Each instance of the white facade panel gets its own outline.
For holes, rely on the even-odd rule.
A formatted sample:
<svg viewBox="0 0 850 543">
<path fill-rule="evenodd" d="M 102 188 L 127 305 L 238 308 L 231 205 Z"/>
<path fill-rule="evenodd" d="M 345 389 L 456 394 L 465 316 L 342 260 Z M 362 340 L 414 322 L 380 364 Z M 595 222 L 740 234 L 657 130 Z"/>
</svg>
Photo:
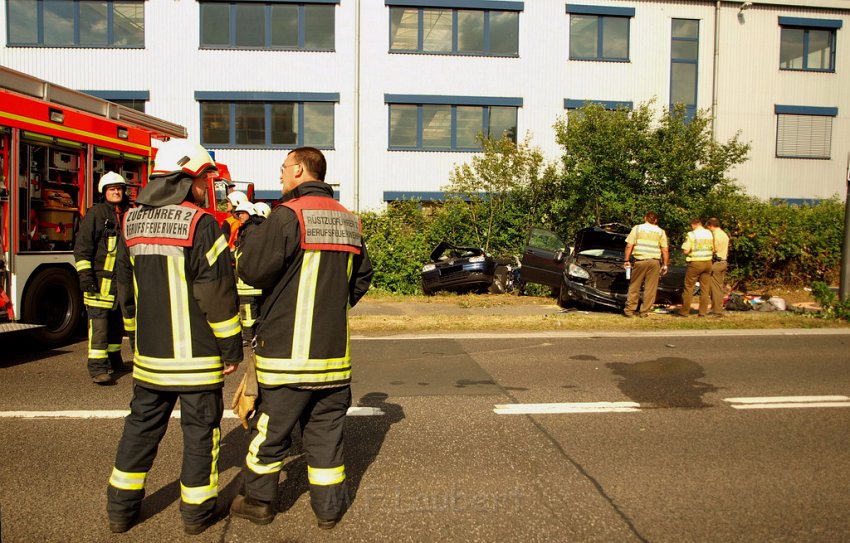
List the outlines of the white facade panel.
<svg viewBox="0 0 850 543">
<path fill-rule="evenodd" d="M 850 136 L 850 93 L 842 92 L 850 82 L 850 41 L 846 37 L 850 14 L 837 0 L 780 1 L 770 5 L 757 4 L 739 14 L 740 2 L 720 4 L 718 51 L 715 56 L 715 2 L 579 0 L 582 5 L 635 9 L 629 25 L 629 59 L 627 63 L 569 60 L 570 20 L 565 1 L 525 0 L 519 13 L 519 57 L 389 54 L 389 8 L 384 2 L 343 0 L 335 6 L 335 52 L 239 50 L 200 50 L 199 45 L 200 12 L 198 0 L 146 0 L 145 5 L 145 49 L 109 49 L 8 47 L 5 0 L 0 0 L 0 61 L 4 65 L 75 89 L 149 91 L 148 113 L 188 127 L 191 139 L 200 136 L 200 109 L 195 92 L 263 92 L 336 93 L 334 149 L 326 152 L 329 164 L 327 181 L 338 188 L 343 205 L 362 210 L 381 207 L 388 192 L 434 192 L 445 188 L 453 167 L 472 158 L 472 152 L 389 151 L 387 94 L 419 96 L 467 96 L 522 99 L 517 115 L 519 140 L 528 133 L 551 161 L 560 158 L 552 124 L 565 113 L 564 99 L 643 102 L 654 98 L 659 109 L 669 103 L 671 70 L 671 23 L 675 18 L 699 20 L 697 107 L 708 110 L 716 100 L 716 137 L 723 142 L 738 132 L 752 147 L 749 161 L 733 173 L 749 193 L 761 197 L 800 198 L 844 196 L 846 158 Z M 830 74 L 779 70 L 780 16 L 841 20 L 844 26 L 837 30 L 836 70 Z M 831 160 L 776 159 L 776 104 L 838 108 L 833 124 Z M 227 164 L 236 179 L 254 181 L 258 190 L 279 191 L 279 172 L 286 150 L 215 148 L 216 159 Z M 714 58 L 718 58 L 716 96 L 714 82 Z"/>
</svg>

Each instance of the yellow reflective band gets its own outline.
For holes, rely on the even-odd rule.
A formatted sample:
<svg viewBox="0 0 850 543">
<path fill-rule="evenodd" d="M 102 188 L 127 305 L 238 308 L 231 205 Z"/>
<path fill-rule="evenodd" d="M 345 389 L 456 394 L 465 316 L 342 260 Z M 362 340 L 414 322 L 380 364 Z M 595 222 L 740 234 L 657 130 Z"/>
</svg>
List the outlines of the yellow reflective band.
<svg viewBox="0 0 850 543">
<path fill-rule="evenodd" d="M 257 289 L 246 284 L 240 280 L 237 283 L 237 293 L 241 296 L 258 296 L 262 295 L 262 289 Z"/>
<path fill-rule="evenodd" d="M 88 306 L 102 308 L 111 309 L 114 304 L 114 296 L 105 296 L 100 294 L 88 293 L 83 293 L 84 299 L 84 304 Z"/>
<path fill-rule="evenodd" d="M 191 504 L 201 504 L 210 499 L 216 498 L 218 495 L 217 486 L 208 485 L 197 487 L 187 487 L 181 483 L 181 498 L 184 503 Z"/>
<path fill-rule="evenodd" d="M 211 268 L 224 250 L 228 248 L 228 244 L 223 235 L 220 235 L 213 245 L 206 254 L 206 258 Z"/>
<path fill-rule="evenodd" d="M 104 270 L 109 272 L 113 271 L 116 258 L 116 253 L 114 249 L 107 253 L 106 258 L 104 264 Z M 113 237 L 109 239 L 114 239 Z"/>
<path fill-rule="evenodd" d="M 143 490 L 147 473 L 145 472 L 123 472 L 114 467 L 111 475 L 109 479 L 109 485 L 116 488 L 124 490 Z"/>
<path fill-rule="evenodd" d="M 136 319 L 134 318 L 128 318 L 124 317 L 123 320 L 125 331 L 135 331 L 136 329 Z"/>
<path fill-rule="evenodd" d="M 112 281 L 110 278 L 104 278 L 101 284 L 101 291 L 100 293 L 101 297 L 111 297 L 114 301 L 114 295 L 110 294 L 111 287 Z"/>
<path fill-rule="evenodd" d="M 192 359 L 191 331 L 190 312 L 188 298 L 188 286 L 186 281 L 183 257 L 168 257 L 167 261 L 172 340 L 174 359 Z"/>
<path fill-rule="evenodd" d="M 119 344 L 109 344 L 107 348 L 107 353 L 120 352 L 121 350 L 121 345 Z"/>
<path fill-rule="evenodd" d="M 135 360 L 144 368 L 153 371 L 184 371 L 207 370 L 216 370 L 222 368 L 222 363 L 219 356 L 196 357 L 188 359 L 156 358 L 142 355 L 138 355 Z"/>
<path fill-rule="evenodd" d="M 104 359 L 108 357 L 107 350 L 93 349 L 89 349 L 88 354 L 88 359 Z"/>
<path fill-rule="evenodd" d="M 77 271 L 81 271 L 91 269 L 92 267 L 91 261 L 87 260 L 80 260 L 75 263 L 75 267 Z"/>
<path fill-rule="evenodd" d="M 161 386 L 202 386 L 222 383 L 224 379 L 222 370 L 198 373 L 184 373 L 180 374 L 152 372 L 140 367 L 138 360 L 134 364 L 133 375 L 134 379 Z"/>
<path fill-rule="evenodd" d="M 181 498 L 184 503 L 193 504 L 200 504 L 208 500 L 218 496 L 218 482 L 219 478 L 218 469 L 218 462 L 220 450 L 220 428 L 214 428 L 212 438 L 211 463 L 209 485 L 194 487 L 187 487 L 181 483 Z"/>
<path fill-rule="evenodd" d="M 248 453 L 246 456 L 246 466 L 253 472 L 259 475 L 264 475 L 279 472 L 283 462 L 279 461 L 268 464 L 264 464 L 259 461 L 258 454 L 259 448 L 267 440 L 269 415 L 264 413 L 260 415 L 257 424 L 257 434 L 250 444 Z"/>
<path fill-rule="evenodd" d="M 308 465 L 308 478 L 309 484 L 323 486 L 327 486 L 340 484 L 346 479 L 344 465 L 333 468 L 314 468 Z"/>
<path fill-rule="evenodd" d="M 292 358 L 297 359 L 305 359 L 309 357 L 309 351 L 312 335 L 312 328 L 319 267 L 321 256 L 321 251 L 310 250 L 304 252 L 300 275 L 295 313 L 295 320 L 293 329 Z"/>
<path fill-rule="evenodd" d="M 216 338 L 228 338 L 241 333 L 241 325 L 239 315 L 235 315 L 235 316 L 225 321 L 219 322 L 210 322 L 208 323 Z"/>
<path fill-rule="evenodd" d="M 346 352 L 346 356 L 328 359 L 303 359 L 281 358 L 272 358 L 256 355 L 256 366 L 258 370 L 279 371 L 317 371 L 346 369 L 350 368 L 350 357 Z"/>
<path fill-rule="evenodd" d="M 308 383 L 315 383 L 328 384 L 338 382 L 342 384 L 350 381 L 351 377 L 351 370 L 331 373 L 312 374 L 286 374 L 266 372 L 257 369 L 257 377 L 259 383 L 269 386 L 273 386 Z"/>
</svg>

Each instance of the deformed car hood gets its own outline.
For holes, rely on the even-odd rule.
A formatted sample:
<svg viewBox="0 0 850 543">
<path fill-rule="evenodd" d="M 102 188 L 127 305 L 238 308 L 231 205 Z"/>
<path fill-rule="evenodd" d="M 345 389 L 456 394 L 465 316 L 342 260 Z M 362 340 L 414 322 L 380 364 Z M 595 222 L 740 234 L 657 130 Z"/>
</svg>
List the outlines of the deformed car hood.
<svg viewBox="0 0 850 543">
<path fill-rule="evenodd" d="M 458 254 L 448 255 L 454 258 L 459 258 L 462 254 L 464 258 L 475 256 L 486 256 L 485 251 L 481 248 L 457 246 L 444 241 L 439 243 L 430 255 L 430 260 L 434 263 L 439 262 L 440 257 L 448 251 L 454 252 Z"/>
</svg>

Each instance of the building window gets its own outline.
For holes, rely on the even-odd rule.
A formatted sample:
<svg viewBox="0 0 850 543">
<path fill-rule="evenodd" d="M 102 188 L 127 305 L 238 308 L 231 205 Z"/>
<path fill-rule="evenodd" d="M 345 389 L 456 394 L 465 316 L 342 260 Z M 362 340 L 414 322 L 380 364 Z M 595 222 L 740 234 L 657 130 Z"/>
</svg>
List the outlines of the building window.
<svg viewBox="0 0 850 543">
<path fill-rule="evenodd" d="M 337 93 L 285 93 L 195 92 L 195 98 L 200 102 L 201 143 L 210 147 L 249 148 L 293 148 L 303 146 L 310 146 L 322 149 L 334 149 L 334 103 L 340 99 Z"/>
<path fill-rule="evenodd" d="M 200 47 L 204 49 L 260 49 L 333 51 L 335 46 L 335 6 L 340 0 L 328 0 L 322 2 L 306 3 L 274 2 L 200 2 Z"/>
<path fill-rule="evenodd" d="M 684 104 L 686 111 L 686 118 L 692 119 L 696 113 L 697 101 L 698 58 L 699 40 L 699 21 L 688 19 L 672 19 L 671 43 L 670 110 L 674 109 L 676 104 Z"/>
<path fill-rule="evenodd" d="M 838 108 L 823 107 L 789 106 L 775 105 L 775 111 L 777 118 L 776 156 L 780 158 L 794 158 L 827 159 L 831 158 L 831 138 L 833 118 L 837 116 Z"/>
<path fill-rule="evenodd" d="M 146 103 L 149 99 L 149 91 L 126 91 L 92 90 L 81 90 L 83 92 L 91 95 L 141 112 L 145 112 Z"/>
<path fill-rule="evenodd" d="M 495 56 L 518 56 L 519 12 L 522 8 L 522 2 L 498 2 L 488 1 L 466 2 L 467 6 L 495 7 L 499 9 L 457 9 L 445 6 L 445 2 L 432 2 L 433 7 L 428 6 L 428 0 L 421 0 L 419 6 L 409 7 L 408 2 L 387 0 L 390 10 L 390 52 Z M 399 6 L 390 5 L 396 3 L 405 5 Z"/>
<path fill-rule="evenodd" d="M 506 136 L 516 143 L 517 127 L 517 111 L 522 101 L 518 98 L 503 98 L 447 97 L 385 95 L 389 111 L 389 149 L 406 150 L 478 151 L 482 148 L 479 136 L 498 138 Z"/>
<path fill-rule="evenodd" d="M 8 46 L 71 47 L 144 48 L 144 2 L 140 0 L 7 0 L 7 26 Z"/>
<path fill-rule="evenodd" d="M 835 72 L 835 55 L 836 29 L 841 28 L 842 20 L 833 20 L 787 17 L 779 17 L 779 24 L 781 28 L 780 63 L 780 69 L 787 70 L 816 71 Z"/>
<path fill-rule="evenodd" d="M 634 8 L 628 8 L 578 5 L 567 5 L 566 9 L 570 17 L 570 44 L 569 59 L 574 60 L 593 60 L 616 61 L 629 61 L 629 40 L 630 18 L 634 16 Z"/>
</svg>

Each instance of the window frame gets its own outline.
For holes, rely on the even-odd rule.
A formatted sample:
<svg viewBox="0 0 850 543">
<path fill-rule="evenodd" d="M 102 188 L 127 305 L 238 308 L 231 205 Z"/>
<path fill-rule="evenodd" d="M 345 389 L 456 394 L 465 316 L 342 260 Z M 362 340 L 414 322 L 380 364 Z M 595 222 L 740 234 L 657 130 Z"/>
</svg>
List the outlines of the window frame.
<svg viewBox="0 0 850 543">
<path fill-rule="evenodd" d="M 146 0 L 102 0 L 106 2 L 107 44 L 86 44 L 80 43 L 81 35 L 81 5 L 79 0 L 72 0 L 73 18 L 73 26 L 74 44 L 45 44 L 45 11 L 44 0 L 30 0 L 36 2 L 36 42 L 12 42 L 10 29 L 13 21 L 10 16 L 11 3 L 6 0 L 6 47 L 59 48 L 88 49 L 145 49 L 146 31 Z M 121 4 L 136 4 L 142 6 L 142 40 L 140 45 L 121 45 L 115 43 L 115 1 Z"/>
<path fill-rule="evenodd" d="M 779 67 L 780 71 L 803 72 L 835 73 L 836 63 L 837 31 L 844 25 L 842 20 L 778 16 L 778 22 L 780 29 L 780 52 Z M 781 66 L 782 60 L 782 33 L 786 28 L 803 30 L 803 67 L 799 68 L 784 68 Z M 829 67 L 825 69 L 821 68 L 808 68 L 809 34 L 810 30 L 822 31 L 826 31 L 830 33 L 830 50 Z"/>
<path fill-rule="evenodd" d="M 310 5 L 326 5 L 334 7 L 339 4 L 341 0 L 266 0 L 258 2 L 247 0 L 197 0 L 199 7 L 199 41 L 198 46 L 200 50 L 264 50 L 287 51 L 336 52 L 336 33 L 337 29 L 336 20 L 337 10 L 333 9 L 333 45 L 327 49 L 306 47 L 306 27 L 305 6 Z M 237 22 L 236 11 L 238 5 L 263 5 L 264 22 L 264 45 L 240 45 L 236 44 L 237 34 L 236 29 Z M 272 6 L 295 5 L 298 9 L 298 37 L 296 46 L 277 46 L 272 44 Z M 203 38 L 204 25 L 203 12 L 204 4 L 224 4 L 228 6 L 228 44 L 203 44 Z"/>
<path fill-rule="evenodd" d="M 615 7 L 586 5 L 566 4 L 566 12 L 570 17 L 568 23 L 568 29 L 571 25 L 572 16 L 597 17 L 596 56 L 592 57 L 578 56 L 573 56 L 572 49 L 573 34 L 570 29 L 568 44 L 568 58 L 572 61 L 622 62 L 626 63 L 630 62 L 631 46 L 630 42 L 631 36 L 631 20 L 635 15 L 635 9 L 628 7 Z M 626 55 L 622 57 L 610 57 L 604 55 L 604 30 L 606 18 L 615 19 L 626 19 Z"/>
<path fill-rule="evenodd" d="M 524 2 L 515 2 L 484 0 L 458 0 L 441 2 L 436 0 L 385 0 L 385 4 L 388 8 L 388 54 L 412 54 L 509 58 L 519 58 L 519 13 L 524 10 Z M 432 51 L 424 49 L 424 10 L 438 8 L 451 11 L 452 21 L 452 31 L 451 48 L 447 51 Z M 513 12 L 517 13 L 516 26 L 517 45 L 515 53 L 492 52 L 490 29 L 491 12 Z M 392 27 L 392 11 L 396 8 L 417 9 L 417 45 L 415 49 L 395 49 L 391 46 L 393 42 Z M 459 12 L 478 12 L 483 13 L 483 42 L 482 51 L 459 51 Z"/>
<path fill-rule="evenodd" d="M 783 105 L 775 104 L 774 109 L 776 120 L 775 158 L 782 159 L 831 160 L 833 123 L 832 122 L 838 115 L 838 107 L 825 107 L 803 106 Z M 780 154 L 780 119 L 784 116 L 791 117 L 830 118 L 829 129 L 828 156 L 799 155 L 787 154 Z"/>
<path fill-rule="evenodd" d="M 457 107 L 482 107 L 482 133 L 490 125 L 491 107 L 516 108 L 516 133 L 513 137 L 518 138 L 519 126 L 518 114 L 523 102 L 522 98 L 476 97 L 458 96 L 392 95 L 387 93 L 384 100 L 387 105 L 387 151 L 460 152 L 481 152 L 483 147 L 464 147 L 458 146 L 457 117 Z M 448 147 L 424 147 L 423 142 L 423 112 L 424 106 L 450 106 L 450 143 Z M 392 129 L 392 105 L 403 106 L 416 106 L 416 145 L 391 145 Z"/>
<path fill-rule="evenodd" d="M 240 150 L 251 149 L 274 150 L 286 150 L 304 146 L 305 126 L 304 108 L 306 104 L 339 104 L 339 93 L 296 93 L 195 91 L 195 99 L 198 103 L 199 127 L 202 140 L 204 131 L 203 103 L 227 103 L 228 117 L 228 144 L 200 142 L 208 149 L 229 149 Z M 246 103 L 263 103 L 264 144 L 236 144 L 236 105 Z M 296 142 L 289 144 L 272 144 L 272 105 L 291 102 L 297 107 L 297 121 Z M 335 150 L 336 107 L 334 107 L 330 126 L 333 139 L 332 145 L 323 145 L 307 144 L 322 150 Z"/>
<path fill-rule="evenodd" d="M 670 67 L 670 75 L 669 80 L 670 84 L 668 104 L 671 112 L 673 111 L 677 103 L 683 102 L 673 102 L 673 72 L 675 64 L 685 64 L 694 66 L 693 97 L 693 103 L 682 103 L 685 107 L 685 118 L 690 121 L 695 117 L 697 110 L 697 106 L 699 91 L 699 57 L 700 35 L 700 26 L 701 22 L 699 19 L 683 18 L 671 18 L 671 44 Z M 676 21 L 693 21 L 697 23 L 697 37 L 677 37 L 673 35 L 673 26 Z M 678 58 L 674 57 L 673 46 L 677 42 L 696 43 L 696 59 Z"/>
</svg>

